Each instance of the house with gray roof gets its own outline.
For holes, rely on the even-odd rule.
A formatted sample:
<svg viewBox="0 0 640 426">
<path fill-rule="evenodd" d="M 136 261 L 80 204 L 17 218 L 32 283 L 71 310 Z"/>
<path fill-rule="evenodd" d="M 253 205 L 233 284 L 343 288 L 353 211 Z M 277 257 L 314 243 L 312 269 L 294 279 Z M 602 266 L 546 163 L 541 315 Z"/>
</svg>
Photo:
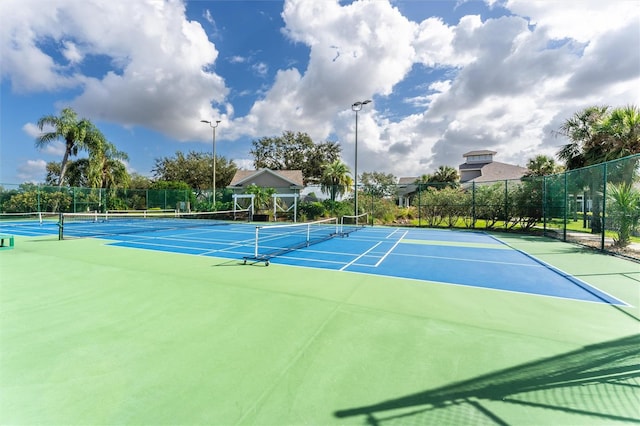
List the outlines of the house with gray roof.
<svg viewBox="0 0 640 426">
<path fill-rule="evenodd" d="M 301 170 L 271 170 L 266 168 L 258 170 L 238 170 L 227 188 L 231 189 L 233 193 L 234 203 L 234 210 L 237 208 L 248 208 L 248 206 L 239 204 L 240 199 L 250 197 L 246 192 L 247 188 L 252 185 L 255 185 L 262 188 L 271 188 L 275 189 L 276 193 L 272 195 L 273 199 L 273 214 L 272 218 L 276 220 L 278 216 L 285 217 L 289 214 L 292 214 L 292 219 L 297 222 L 297 201 L 300 195 L 300 191 L 304 189 L 303 175 Z M 251 198 L 251 204 L 253 204 L 253 198 Z M 266 220 L 265 217 L 259 220 Z M 254 218 L 259 217 L 256 214 Z M 253 206 L 259 208 L 259 206 Z"/>
<path fill-rule="evenodd" d="M 235 193 L 243 193 L 247 187 L 253 184 L 260 187 L 267 188 L 273 188 L 282 193 L 297 193 L 304 188 L 303 179 L 303 175 L 301 170 L 279 170 L 262 169 L 258 170 L 239 170 L 237 171 L 228 187 Z"/>
<path fill-rule="evenodd" d="M 505 180 L 517 180 L 522 178 L 525 174 L 527 169 L 523 167 L 494 161 L 493 157 L 496 153 L 495 151 L 485 150 L 478 150 L 468 152 L 462 155 L 466 159 L 465 163 L 459 165 L 460 183 L 477 182 L 475 183 Z"/>
<path fill-rule="evenodd" d="M 495 151 L 485 150 L 476 150 L 462 154 L 466 161 L 459 166 L 460 183 L 483 182 L 488 182 L 506 180 L 520 180 L 528 170 L 523 167 L 494 161 L 493 157 L 496 153 Z M 417 188 L 416 181 L 419 177 L 401 177 L 398 181 L 398 205 L 406 207 L 410 206 L 411 198 L 416 194 Z"/>
<path fill-rule="evenodd" d="M 417 184 L 415 183 L 418 177 L 399 177 L 397 185 L 398 207 L 409 207 L 411 202 L 411 198 L 415 193 L 417 189 Z"/>
</svg>

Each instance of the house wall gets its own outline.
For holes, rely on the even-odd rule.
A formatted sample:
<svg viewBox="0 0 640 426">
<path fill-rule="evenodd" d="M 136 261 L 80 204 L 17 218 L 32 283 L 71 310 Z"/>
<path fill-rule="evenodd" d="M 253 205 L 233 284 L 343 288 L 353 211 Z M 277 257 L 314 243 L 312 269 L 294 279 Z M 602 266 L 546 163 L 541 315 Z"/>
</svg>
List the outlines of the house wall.
<svg viewBox="0 0 640 426">
<path fill-rule="evenodd" d="M 466 182 L 481 176 L 482 174 L 481 170 L 466 170 L 460 172 L 460 181 L 462 182 Z"/>
<path fill-rule="evenodd" d="M 268 188 L 272 188 L 276 189 L 280 193 L 294 193 L 298 191 L 295 189 L 291 189 L 290 186 L 291 186 L 289 182 L 284 181 L 277 176 L 269 173 L 263 173 L 250 180 L 243 185 L 243 186 L 239 188 L 243 190 L 248 186 L 254 183 L 258 186 Z"/>
</svg>

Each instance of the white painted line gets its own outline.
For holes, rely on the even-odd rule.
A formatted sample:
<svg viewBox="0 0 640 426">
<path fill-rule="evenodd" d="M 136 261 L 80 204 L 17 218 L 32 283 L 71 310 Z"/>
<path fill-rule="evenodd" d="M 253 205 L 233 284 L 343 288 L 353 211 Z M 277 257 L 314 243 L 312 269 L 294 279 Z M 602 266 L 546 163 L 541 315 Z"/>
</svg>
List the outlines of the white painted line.
<svg viewBox="0 0 640 426">
<path fill-rule="evenodd" d="M 340 271 L 342 271 L 353 264 L 360 259 L 369 253 L 369 252 L 373 250 L 383 242 L 381 241 L 380 241 L 368 250 L 341 268 L 340 267 Z"/>
<path fill-rule="evenodd" d="M 405 232 L 396 242 L 380 259 L 374 266 L 374 267 L 378 267 L 383 260 L 391 253 L 406 235 L 407 235 L 408 231 L 405 231 Z"/>
</svg>

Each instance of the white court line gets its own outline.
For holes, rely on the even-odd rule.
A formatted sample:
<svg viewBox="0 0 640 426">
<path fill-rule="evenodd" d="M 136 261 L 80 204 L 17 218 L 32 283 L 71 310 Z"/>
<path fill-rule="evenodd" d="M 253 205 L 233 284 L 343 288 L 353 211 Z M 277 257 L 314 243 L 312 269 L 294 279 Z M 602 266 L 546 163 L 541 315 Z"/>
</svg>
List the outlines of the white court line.
<svg viewBox="0 0 640 426">
<path fill-rule="evenodd" d="M 382 242 L 382 240 L 365 252 L 341 268 L 340 271 L 342 271 L 355 263 L 360 259 L 364 257 L 379 246 Z M 378 267 L 381 262 L 390 254 L 406 235 L 409 231 L 405 231 L 405 232 L 396 242 L 380 259 L 373 267 Z M 385 237 L 388 238 L 400 230 L 397 230 Z"/>
<path fill-rule="evenodd" d="M 380 259 L 375 265 L 374 267 L 378 267 L 381 262 L 391 253 L 406 235 L 407 235 L 408 231 L 405 231 L 405 232 L 396 242 Z"/>
<path fill-rule="evenodd" d="M 368 250 L 360 255 L 350 262 L 338 270 L 342 271 L 346 268 L 350 266 L 373 250 L 383 242 L 381 241 L 380 241 Z"/>
</svg>

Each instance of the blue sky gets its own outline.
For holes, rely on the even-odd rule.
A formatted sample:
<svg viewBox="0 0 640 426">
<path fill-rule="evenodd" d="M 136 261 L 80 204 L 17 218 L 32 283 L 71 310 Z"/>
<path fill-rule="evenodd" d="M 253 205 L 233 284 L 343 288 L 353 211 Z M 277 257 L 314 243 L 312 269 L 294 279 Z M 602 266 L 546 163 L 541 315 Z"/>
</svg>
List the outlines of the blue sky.
<svg viewBox="0 0 640 426">
<path fill-rule="evenodd" d="M 265 136 L 276 136 L 287 130 L 306 132 L 317 142 L 336 141 L 342 148 L 342 160 L 354 169 L 355 115 L 350 105 L 358 100 L 373 99 L 358 115 L 358 172 L 379 171 L 405 178 L 431 172 L 441 165 L 459 166 L 463 153 L 477 149 L 493 149 L 498 161 L 522 165 L 537 154 L 554 155 L 565 141 L 552 135 L 565 118 L 588 105 L 640 105 L 640 34 L 640 3 L 636 0 L 574 0 L 552 1 L 518 0 L 453 1 L 415 0 L 287 0 L 283 1 L 151 0 L 1 0 L 0 5 L 0 183 L 43 182 L 46 162 L 62 160 L 61 142 L 39 150 L 35 146 L 37 119 L 69 106 L 98 125 L 109 140 L 129 155 L 128 170 L 150 177 L 156 159 L 192 150 L 212 152 L 211 129 L 199 120 L 222 120 L 216 132 L 216 152 L 244 168 L 251 168 L 251 142 Z"/>
</svg>

